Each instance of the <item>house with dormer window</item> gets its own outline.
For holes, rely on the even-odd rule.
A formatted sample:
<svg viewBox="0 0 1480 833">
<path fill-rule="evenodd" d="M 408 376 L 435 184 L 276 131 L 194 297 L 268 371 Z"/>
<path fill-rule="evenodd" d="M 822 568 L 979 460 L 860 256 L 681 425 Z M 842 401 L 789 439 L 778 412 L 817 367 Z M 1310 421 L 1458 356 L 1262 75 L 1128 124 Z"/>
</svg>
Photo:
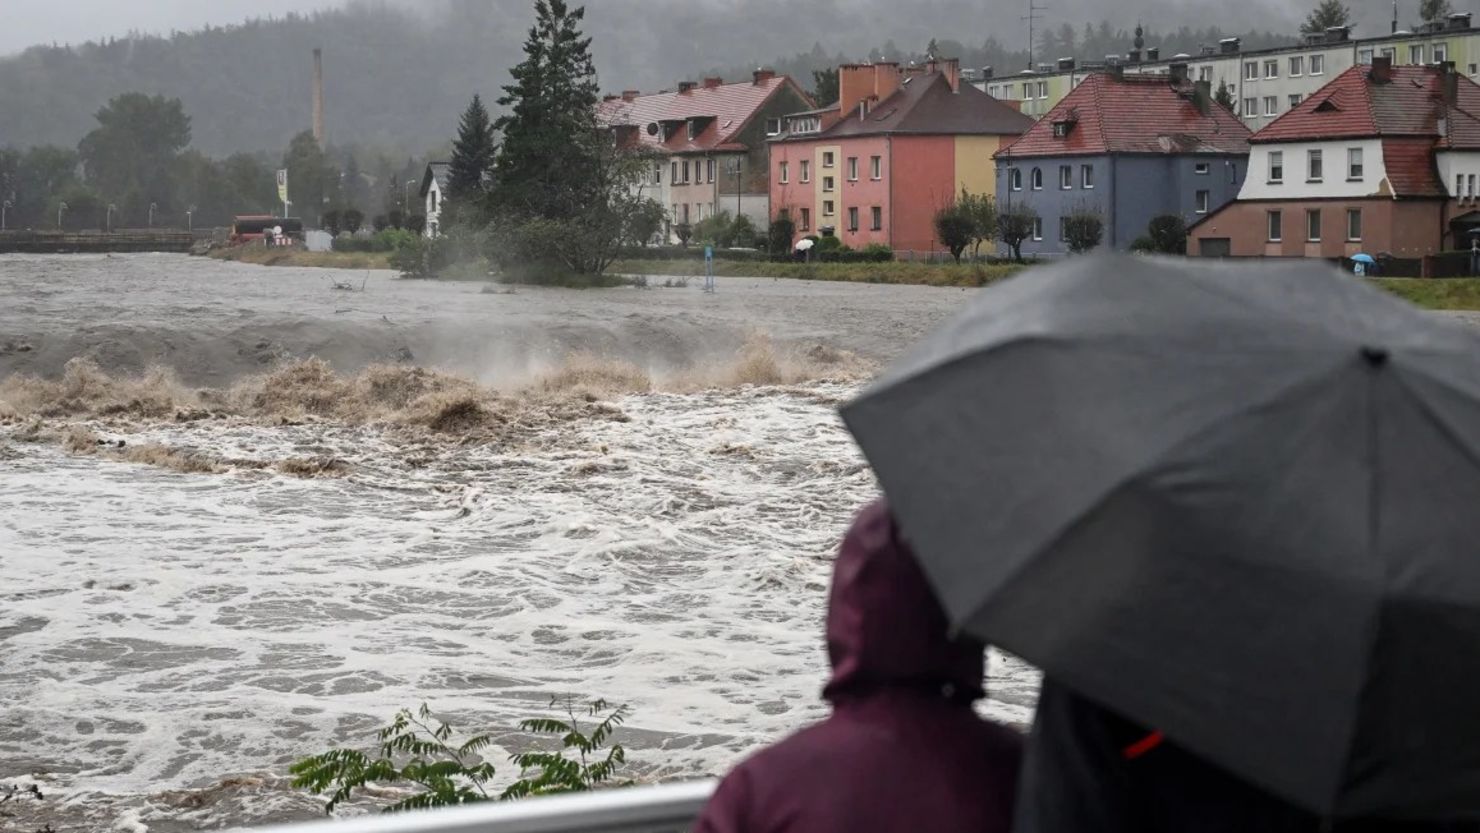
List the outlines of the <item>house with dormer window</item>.
<svg viewBox="0 0 1480 833">
<path fill-rule="evenodd" d="M 1174 213 L 1190 224 L 1235 198 L 1246 171 L 1250 132 L 1233 112 L 1214 101 L 1208 81 L 1190 81 L 1186 64 L 1174 64 L 1169 74 L 1126 74 L 1119 68 L 1090 75 L 1022 137 L 996 154 L 998 171 L 997 201 L 1000 212 L 1026 203 L 1038 214 L 1039 224 L 1023 247 L 1023 254 L 1046 256 L 1066 255 L 1065 220 L 1080 210 L 1099 214 L 1104 224 L 1104 247 L 1125 250 L 1146 233 L 1152 217 Z"/>
<path fill-rule="evenodd" d="M 1394 66 L 1390 58 L 1378 56 L 1370 64 L 1351 68 L 1253 136 L 1249 176 L 1236 201 L 1190 229 L 1189 253 L 1206 256 L 1341 257 L 1362 253 L 1414 258 L 1448 249 L 1469 249 L 1471 234 L 1480 228 L 1480 86 L 1447 63 L 1430 66 Z"/>
</svg>

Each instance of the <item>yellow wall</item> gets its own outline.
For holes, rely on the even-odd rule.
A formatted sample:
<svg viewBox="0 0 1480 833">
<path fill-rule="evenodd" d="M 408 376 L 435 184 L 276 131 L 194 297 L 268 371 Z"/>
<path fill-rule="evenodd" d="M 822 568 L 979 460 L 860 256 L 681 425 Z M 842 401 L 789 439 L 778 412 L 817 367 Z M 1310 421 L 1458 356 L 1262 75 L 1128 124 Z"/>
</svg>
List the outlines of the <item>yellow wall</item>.
<svg viewBox="0 0 1480 833">
<path fill-rule="evenodd" d="M 813 221 L 814 231 L 823 226 L 831 226 L 841 229 L 841 206 L 846 162 L 843 158 L 841 146 L 820 146 L 815 149 L 813 157 L 813 186 L 815 190 L 814 217 Z M 832 177 L 834 181 L 834 191 L 824 192 L 825 177 Z M 833 201 L 834 212 L 831 216 L 824 213 L 824 201 Z M 833 156 L 833 166 L 828 168 L 823 167 L 824 155 L 829 153 Z"/>
<path fill-rule="evenodd" d="M 964 189 L 974 194 L 996 195 L 996 168 L 993 156 L 1002 146 L 1002 136 L 957 136 L 955 142 L 956 193 Z"/>
</svg>

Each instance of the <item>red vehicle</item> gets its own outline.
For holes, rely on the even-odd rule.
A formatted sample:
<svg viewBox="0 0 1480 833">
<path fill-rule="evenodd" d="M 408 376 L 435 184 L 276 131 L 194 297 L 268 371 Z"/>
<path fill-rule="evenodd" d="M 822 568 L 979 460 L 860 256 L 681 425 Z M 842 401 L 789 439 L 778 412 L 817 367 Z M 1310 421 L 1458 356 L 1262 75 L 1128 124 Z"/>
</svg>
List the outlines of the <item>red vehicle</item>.
<svg viewBox="0 0 1480 833">
<path fill-rule="evenodd" d="M 230 239 L 231 245 L 240 245 L 260 241 L 270 241 L 270 244 L 281 245 L 302 240 L 304 228 L 300 218 L 280 218 L 269 215 L 241 215 L 233 218 L 233 224 Z"/>
</svg>

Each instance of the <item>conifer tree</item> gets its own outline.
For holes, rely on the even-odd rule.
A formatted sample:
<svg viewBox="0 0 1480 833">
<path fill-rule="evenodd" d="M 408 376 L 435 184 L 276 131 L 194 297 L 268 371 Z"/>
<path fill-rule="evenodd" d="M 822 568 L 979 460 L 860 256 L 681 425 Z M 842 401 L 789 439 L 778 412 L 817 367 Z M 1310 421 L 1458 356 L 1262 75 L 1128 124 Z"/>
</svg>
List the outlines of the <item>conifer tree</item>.
<svg viewBox="0 0 1480 833">
<path fill-rule="evenodd" d="M 481 226 L 485 220 L 487 184 L 492 172 L 497 151 L 492 121 L 479 95 L 475 95 L 462 116 L 449 167 L 448 187 L 441 223 L 449 227 L 456 224 Z"/>
</svg>

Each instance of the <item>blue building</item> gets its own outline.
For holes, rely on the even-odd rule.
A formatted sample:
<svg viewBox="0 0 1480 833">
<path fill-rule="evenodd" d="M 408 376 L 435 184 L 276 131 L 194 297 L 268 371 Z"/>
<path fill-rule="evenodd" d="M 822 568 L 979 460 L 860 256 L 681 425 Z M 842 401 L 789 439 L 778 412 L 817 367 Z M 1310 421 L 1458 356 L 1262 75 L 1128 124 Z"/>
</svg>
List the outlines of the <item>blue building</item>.
<svg viewBox="0 0 1480 833">
<path fill-rule="evenodd" d="M 1188 82 L 1185 65 L 1174 64 L 1169 75 L 1125 75 L 1116 68 L 1090 75 L 1021 138 L 996 154 L 998 211 L 1026 204 L 1040 217 L 1034 235 L 1022 247 L 1023 255 L 1054 256 L 1068 253 L 1063 231 L 1065 218 L 1079 211 L 1096 212 L 1104 222 L 1103 246 L 1124 250 L 1145 234 L 1154 216 L 1179 214 L 1189 226 L 1237 197 L 1246 174 L 1250 132 L 1233 112 L 1214 101 L 1207 82 Z"/>
</svg>

